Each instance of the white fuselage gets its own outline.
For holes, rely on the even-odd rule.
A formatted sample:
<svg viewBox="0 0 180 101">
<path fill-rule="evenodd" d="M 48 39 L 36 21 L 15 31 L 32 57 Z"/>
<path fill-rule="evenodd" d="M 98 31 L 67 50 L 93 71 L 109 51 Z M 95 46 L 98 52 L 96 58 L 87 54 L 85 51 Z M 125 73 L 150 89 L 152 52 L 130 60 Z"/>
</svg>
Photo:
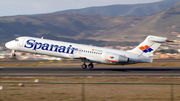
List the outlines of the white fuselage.
<svg viewBox="0 0 180 101">
<path fill-rule="evenodd" d="M 113 49 L 101 48 L 102 47 L 91 46 L 79 44 L 72 43 L 59 41 L 55 41 L 46 39 L 43 39 L 31 37 L 19 37 L 18 40 L 14 40 L 9 42 L 7 42 L 5 46 L 10 49 L 19 51 L 32 53 L 39 54 L 47 55 L 52 56 L 66 58 L 70 58 L 79 59 L 84 58 L 91 62 L 113 64 L 125 63 L 126 62 L 121 62 L 121 58 L 125 60 L 127 57 L 128 59 L 127 63 L 135 63 L 148 62 L 152 62 L 152 59 L 149 58 L 142 55 L 140 55 L 126 51 L 117 50 Z M 119 61 L 115 61 L 118 59 L 114 56 L 118 56 Z M 110 56 L 110 59 L 107 58 Z M 114 60 L 113 59 L 117 59 L 115 60 Z M 111 57 L 112 54 L 112 58 Z"/>
</svg>

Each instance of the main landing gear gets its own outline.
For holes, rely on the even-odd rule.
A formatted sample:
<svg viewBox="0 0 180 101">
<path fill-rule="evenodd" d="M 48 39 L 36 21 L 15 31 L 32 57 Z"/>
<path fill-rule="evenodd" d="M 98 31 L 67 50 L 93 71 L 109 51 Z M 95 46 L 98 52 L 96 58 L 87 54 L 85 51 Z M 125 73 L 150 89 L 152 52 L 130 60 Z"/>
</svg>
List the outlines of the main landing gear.
<svg viewBox="0 0 180 101">
<path fill-rule="evenodd" d="M 95 66 L 91 63 L 87 66 L 85 63 L 85 61 L 83 65 L 82 63 L 82 69 L 86 69 L 88 67 L 90 69 L 91 69 Z"/>
<path fill-rule="evenodd" d="M 91 62 L 88 66 L 89 69 L 93 69 L 94 66 Z"/>
<path fill-rule="evenodd" d="M 88 66 L 89 69 L 93 69 L 94 66 L 92 62 L 89 62 L 91 63 L 87 66 L 86 64 L 87 60 L 85 59 L 81 59 L 83 63 L 81 67 L 83 68 L 81 69 L 86 69 Z"/>
</svg>

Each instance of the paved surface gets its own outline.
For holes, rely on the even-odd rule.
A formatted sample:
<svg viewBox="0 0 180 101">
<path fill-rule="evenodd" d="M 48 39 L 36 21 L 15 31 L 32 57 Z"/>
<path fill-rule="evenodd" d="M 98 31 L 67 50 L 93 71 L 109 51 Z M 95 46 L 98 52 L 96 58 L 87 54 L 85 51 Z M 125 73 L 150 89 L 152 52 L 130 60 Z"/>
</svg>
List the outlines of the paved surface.
<svg viewBox="0 0 180 101">
<path fill-rule="evenodd" d="M 180 64 L 180 59 L 154 59 L 153 62 L 156 63 L 175 63 L 179 62 Z"/>
<path fill-rule="evenodd" d="M 63 67 L 0 67 L 0 75 L 1 77 L 8 76 L 22 76 L 20 77 L 27 76 L 180 76 L 180 67 L 167 66 L 163 66 L 157 67 L 158 66 L 150 67 L 143 67 L 137 66 L 134 67 L 130 66 L 116 66 L 110 67 L 104 66 L 98 66 L 93 69 L 81 69 L 81 67 L 73 66 L 75 67 L 65 67 L 61 66 Z"/>
<path fill-rule="evenodd" d="M 38 63 L 43 61 L 44 62 L 49 62 L 49 60 L 18 60 L 14 61 L 0 61 L 0 64 L 10 64 L 8 63 L 13 64 L 26 63 Z M 175 63 L 180 62 L 180 59 L 154 59 L 153 62 L 156 63 Z M 78 60 L 70 60 L 71 63 L 79 63 L 82 61 Z M 62 61 L 64 62 L 69 62 L 69 61 L 65 59 L 65 60 Z M 60 62 L 56 60 L 54 61 L 53 62 L 57 63 L 55 62 Z"/>
</svg>

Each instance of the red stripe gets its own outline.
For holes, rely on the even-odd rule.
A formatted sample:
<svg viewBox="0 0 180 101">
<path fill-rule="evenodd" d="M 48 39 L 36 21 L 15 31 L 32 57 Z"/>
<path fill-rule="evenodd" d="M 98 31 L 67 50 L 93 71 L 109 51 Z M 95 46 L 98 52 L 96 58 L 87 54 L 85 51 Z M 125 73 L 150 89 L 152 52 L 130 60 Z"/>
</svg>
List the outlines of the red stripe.
<svg viewBox="0 0 180 101">
<path fill-rule="evenodd" d="M 86 57 L 82 57 L 80 58 L 85 58 L 86 60 Z"/>
<path fill-rule="evenodd" d="M 117 61 L 106 59 L 104 60 L 112 62 L 117 62 Z"/>
</svg>

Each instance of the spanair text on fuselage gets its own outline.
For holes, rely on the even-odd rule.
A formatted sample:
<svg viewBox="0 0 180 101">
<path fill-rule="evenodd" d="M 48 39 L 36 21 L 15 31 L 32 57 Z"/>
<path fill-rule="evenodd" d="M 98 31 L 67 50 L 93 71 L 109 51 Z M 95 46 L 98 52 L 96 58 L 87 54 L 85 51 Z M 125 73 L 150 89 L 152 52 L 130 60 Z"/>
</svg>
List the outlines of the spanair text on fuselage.
<svg viewBox="0 0 180 101">
<path fill-rule="evenodd" d="M 28 49 L 32 49 L 32 51 L 34 51 L 36 53 L 43 53 L 45 51 L 55 52 L 56 54 L 56 52 L 60 53 L 73 54 L 74 54 L 74 51 L 79 49 L 72 47 L 72 45 L 67 46 L 63 45 L 60 45 L 52 43 L 44 43 L 40 41 L 38 41 L 34 39 L 28 39 L 25 44 L 24 47 Z"/>
<path fill-rule="evenodd" d="M 76 58 L 83 57 L 84 55 L 82 51 L 82 48 L 88 49 L 86 48 L 88 47 L 84 45 L 80 45 L 84 47 L 80 47 L 79 48 L 79 44 L 69 43 L 68 42 L 56 41 L 44 39 L 35 38 L 31 37 L 19 37 L 20 40 L 23 40 L 24 45 L 21 46 L 23 47 L 19 47 L 18 51 L 23 51 L 27 52 L 47 55 L 59 57 L 66 58 Z M 84 54 L 90 59 L 91 59 L 97 62 L 101 62 L 101 57 L 96 55 L 97 54 L 89 55 L 91 54 Z M 94 58 L 92 59 L 91 57 L 94 55 Z M 22 41 L 21 42 L 22 44 Z"/>
</svg>

